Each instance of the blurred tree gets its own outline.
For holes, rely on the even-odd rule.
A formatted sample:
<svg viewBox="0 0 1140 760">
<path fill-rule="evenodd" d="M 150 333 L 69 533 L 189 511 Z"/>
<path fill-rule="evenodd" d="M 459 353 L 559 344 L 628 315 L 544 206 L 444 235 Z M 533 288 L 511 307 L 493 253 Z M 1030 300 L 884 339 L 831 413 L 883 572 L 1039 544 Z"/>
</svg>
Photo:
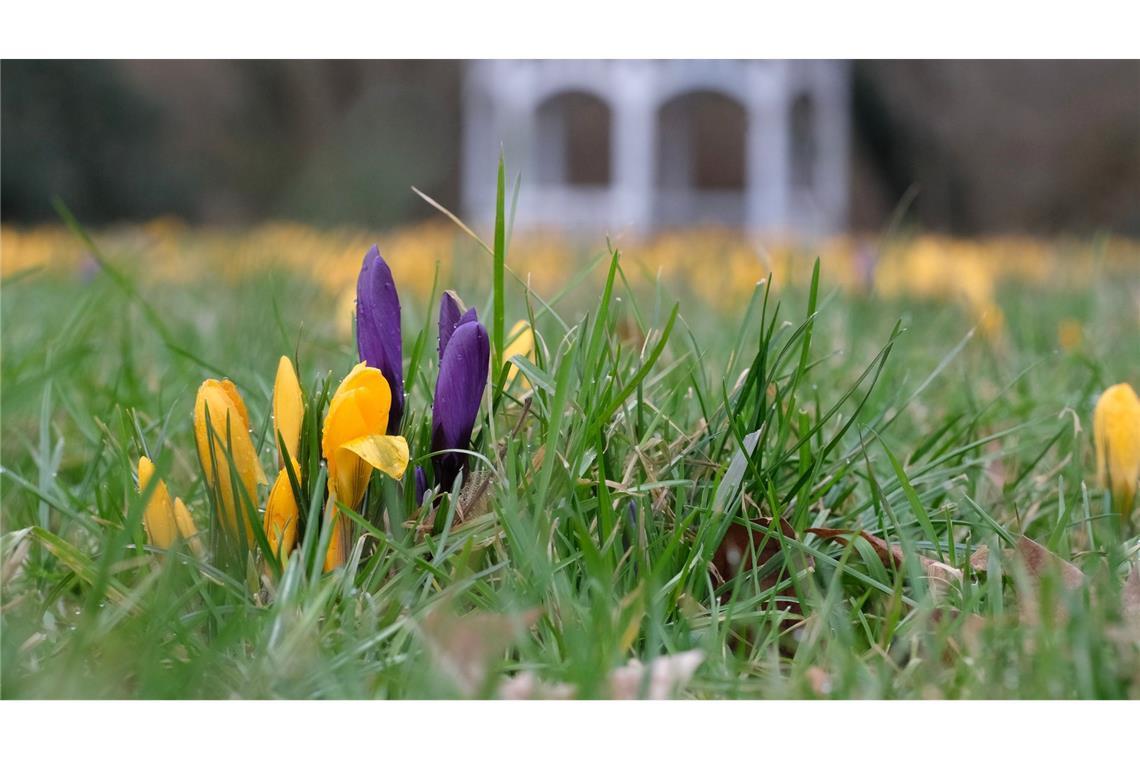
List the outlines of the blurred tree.
<svg viewBox="0 0 1140 760">
<path fill-rule="evenodd" d="M 100 222 L 124 218 L 145 219 L 166 212 L 184 213 L 190 209 L 191 199 L 175 165 L 159 149 L 161 131 L 165 128 L 160 110 L 126 82 L 118 65 L 109 62 L 27 61 L 5 61 L 0 69 L 0 123 L 0 154 L 4 158 L 0 179 L 0 212 L 5 220 L 37 221 L 56 218 L 50 201 L 57 195 L 86 221 Z"/>
</svg>

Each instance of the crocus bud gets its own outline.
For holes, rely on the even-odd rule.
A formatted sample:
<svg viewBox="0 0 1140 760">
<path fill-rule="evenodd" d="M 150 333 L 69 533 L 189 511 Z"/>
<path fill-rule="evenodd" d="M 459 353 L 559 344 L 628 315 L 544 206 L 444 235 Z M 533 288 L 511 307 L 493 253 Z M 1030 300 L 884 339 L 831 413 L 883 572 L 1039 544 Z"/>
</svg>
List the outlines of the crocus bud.
<svg viewBox="0 0 1140 760">
<path fill-rule="evenodd" d="M 194 423 L 198 455 L 208 484 L 213 492 L 219 495 L 220 523 L 231 537 L 243 536 L 247 547 L 253 546 L 253 529 L 247 504 L 257 506 L 257 484 L 266 482 L 250 433 L 249 417 L 242 399 L 233 383 L 228 380 L 208 379 L 200 386 L 195 404 Z M 231 477 L 231 458 L 238 478 Z"/>
<path fill-rule="evenodd" d="M 1131 386 L 1126 383 L 1121 383 L 1104 390 L 1095 407 L 1093 424 L 1098 476 L 1101 485 L 1109 489 L 1114 507 L 1123 515 L 1126 522 L 1130 518 L 1140 476 L 1140 400 Z"/>
<path fill-rule="evenodd" d="M 459 325 L 477 321 L 477 311 L 473 308 L 467 309 L 454 291 L 449 290 L 444 292 L 441 298 L 439 321 L 439 331 L 438 352 L 441 360 L 448 343 L 455 330 Z"/>
<path fill-rule="evenodd" d="M 169 549 L 180 538 L 188 543 L 193 551 L 200 552 L 201 546 L 197 536 L 197 529 L 189 512 L 182 500 L 177 498 L 172 501 L 164 481 L 159 479 L 152 491 L 143 514 L 143 522 L 149 543 L 162 549 Z M 145 492 L 154 475 L 155 467 L 151 460 L 144 455 L 139 461 L 138 469 L 139 489 L 140 493 Z"/>
<path fill-rule="evenodd" d="M 401 321 L 399 299 L 390 269 L 379 253 L 375 245 L 366 253 L 357 283 L 356 324 L 359 358 L 369 366 L 378 370 L 386 380 L 391 392 L 390 412 L 386 410 L 388 418 L 387 434 L 396 434 L 399 430 L 404 407 L 404 383 L 403 379 Z"/>
<path fill-rule="evenodd" d="M 422 505 L 424 497 L 428 489 L 428 485 L 425 471 L 422 467 L 416 466 L 414 472 L 414 490 L 415 502 L 417 506 Z"/>
<path fill-rule="evenodd" d="M 341 509 L 336 503 L 334 498 L 330 498 L 324 510 L 325 520 L 332 522 L 329 542 L 323 567 L 326 573 L 344 565 L 347 559 L 348 544 L 350 540 L 348 520 L 340 514 Z"/>
<path fill-rule="evenodd" d="M 278 474 L 268 496 L 265 513 L 264 526 L 266 537 L 275 556 L 283 562 L 288 557 L 296 543 L 299 509 L 288 471 L 283 467 Z M 292 465 L 295 476 L 299 473 L 299 465 L 294 459 Z"/>
<path fill-rule="evenodd" d="M 278 448 L 278 462 L 283 468 L 286 454 L 295 461 L 299 455 L 300 438 L 304 412 L 304 404 L 301 388 L 292 364 L 288 357 L 282 356 L 279 361 L 273 394 L 273 415 L 275 444 Z M 287 450 L 283 452 L 279 449 L 282 438 Z"/>
<path fill-rule="evenodd" d="M 485 327 L 478 322 L 473 309 L 462 317 L 443 346 L 433 405 L 432 432 L 432 450 L 437 452 L 449 449 L 467 449 L 487 381 L 490 353 L 489 339 Z M 444 491 L 449 491 L 459 473 L 466 466 L 468 455 L 457 452 L 449 452 L 436 455 L 433 460 L 436 483 Z"/>
<path fill-rule="evenodd" d="M 343 505 L 355 509 L 361 500 L 373 469 L 378 469 L 393 478 L 401 478 L 408 464 L 409 452 L 406 440 L 401 436 L 387 435 L 391 396 L 387 381 L 379 370 L 366 366 L 362 361 L 347 375 L 333 395 L 325 418 L 322 439 L 322 452 L 328 464 L 330 490 Z"/>
</svg>

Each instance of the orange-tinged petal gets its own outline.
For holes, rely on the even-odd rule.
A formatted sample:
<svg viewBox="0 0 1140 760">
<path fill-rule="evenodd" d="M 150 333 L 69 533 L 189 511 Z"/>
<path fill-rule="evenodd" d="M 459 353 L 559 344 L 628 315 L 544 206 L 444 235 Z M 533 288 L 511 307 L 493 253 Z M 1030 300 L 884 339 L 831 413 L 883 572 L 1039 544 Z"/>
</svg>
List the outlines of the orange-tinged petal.
<svg viewBox="0 0 1140 760">
<path fill-rule="evenodd" d="M 1127 521 L 1131 514 L 1140 478 L 1140 399 L 1128 383 L 1120 383 L 1105 390 L 1096 404 L 1093 423 L 1097 465 L 1098 479 L 1102 485 L 1110 490 L 1115 508 L 1121 512 Z"/>
<path fill-rule="evenodd" d="M 203 552 L 203 547 L 200 539 L 197 534 L 197 528 L 188 509 L 182 500 L 176 496 L 173 507 L 174 518 L 179 534 L 183 540 L 187 542 L 194 553 L 200 556 Z"/>
<path fill-rule="evenodd" d="M 196 443 L 201 464 L 210 488 L 221 494 L 221 523 L 232 537 L 239 535 L 239 526 L 243 526 L 246 545 L 253 546 L 253 529 L 248 518 L 247 496 L 250 504 L 257 505 L 257 485 L 265 479 L 248 427 L 248 414 L 234 385 L 229 380 L 221 381 L 211 379 L 202 383 L 197 394 L 194 417 Z M 231 476 L 230 458 L 232 458 L 237 477 L 237 484 Z M 216 477 L 214 470 L 215 461 L 220 477 Z M 207 411 L 210 430 L 207 430 Z"/>
<path fill-rule="evenodd" d="M 284 467 L 278 474 L 267 500 L 264 526 L 267 539 L 277 558 L 282 561 L 287 558 L 295 545 L 296 541 L 299 510 L 288 472 Z M 293 464 L 295 473 L 300 469 L 294 460 Z"/>
<path fill-rule="evenodd" d="M 152 490 L 143 514 L 143 521 L 148 540 L 151 544 L 162 549 L 168 549 L 174 544 L 178 536 L 178 531 L 173 504 L 165 483 L 160 479 Z M 150 459 L 144 456 L 139 459 L 138 472 L 140 493 L 144 493 L 154 475 L 155 468 Z"/>
<path fill-rule="evenodd" d="M 298 456 L 304 409 L 303 397 L 300 385 L 292 364 L 287 356 L 282 356 L 279 361 L 273 395 L 273 408 L 275 443 L 279 447 L 279 439 L 283 439 L 289 456 L 295 460 Z M 285 452 L 278 451 L 279 462 L 284 463 Z"/>
<path fill-rule="evenodd" d="M 347 547 L 349 542 L 348 523 L 340 514 L 340 509 L 331 498 L 325 508 L 325 517 L 333 521 L 329 543 L 324 564 L 324 571 L 328 572 L 344 565 L 347 558 Z"/>
</svg>

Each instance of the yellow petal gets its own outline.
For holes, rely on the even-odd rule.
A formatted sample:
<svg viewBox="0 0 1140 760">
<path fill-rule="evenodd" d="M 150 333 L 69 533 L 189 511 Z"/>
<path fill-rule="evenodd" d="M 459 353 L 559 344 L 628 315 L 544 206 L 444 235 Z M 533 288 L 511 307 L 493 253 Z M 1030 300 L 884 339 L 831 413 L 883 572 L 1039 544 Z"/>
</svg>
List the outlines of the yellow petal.
<svg viewBox="0 0 1140 760">
<path fill-rule="evenodd" d="M 1099 399 L 1094 411 L 1094 441 L 1096 453 L 1098 479 L 1102 485 L 1110 490 L 1114 507 L 1123 514 L 1126 520 L 1130 517 L 1140 477 L 1140 400 L 1130 385 L 1122 383 L 1107 388 Z"/>
<path fill-rule="evenodd" d="M 517 356 L 532 359 L 535 345 L 534 331 L 526 320 L 519 320 L 511 329 L 507 335 L 513 336 L 505 349 L 503 354 L 505 363 Z M 514 379 L 520 370 L 516 365 L 512 364 L 509 368 L 507 378 L 509 384 Z M 524 384 L 526 380 L 524 375 Z"/>
<path fill-rule="evenodd" d="M 197 528 L 188 509 L 182 500 L 176 496 L 173 507 L 175 524 L 182 539 L 188 543 L 192 551 L 197 555 L 201 555 L 204 550 L 200 539 L 197 534 Z"/>
<path fill-rule="evenodd" d="M 340 514 L 340 509 L 331 497 L 325 508 L 325 518 L 333 521 L 329 543 L 324 564 L 324 571 L 328 572 L 344 565 L 347 558 L 347 547 L 349 542 L 348 523 Z"/>
<path fill-rule="evenodd" d="M 401 436 L 371 435 L 347 442 L 342 446 L 342 450 L 351 452 L 370 465 L 394 479 L 398 479 L 402 477 L 408 465 L 409 459 L 409 449 L 405 438 Z"/>
<path fill-rule="evenodd" d="M 390 388 L 380 371 L 359 363 L 340 384 L 330 403 L 322 433 L 322 452 L 328 464 L 330 486 L 339 501 L 354 509 L 362 497 L 371 473 L 371 465 L 355 452 L 344 447 L 346 443 L 373 436 L 383 436 L 386 431 L 391 402 Z M 390 462 L 385 461 L 385 467 L 391 467 Z"/>
<path fill-rule="evenodd" d="M 143 522 L 149 543 L 162 549 L 168 549 L 174 544 L 178 536 L 178 529 L 173 505 L 165 483 L 160 479 L 152 490 L 143 514 Z M 140 493 L 144 493 L 154 475 L 155 468 L 150 459 L 144 456 L 139 459 L 138 473 Z"/>
<path fill-rule="evenodd" d="M 288 357 L 282 356 L 279 361 L 273 395 L 273 405 L 275 444 L 279 446 L 278 439 L 284 439 L 288 455 L 295 460 L 298 455 L 304 410 L 301 388 L 292 364 Z M 278 451 L 279 462 L 284 463 L 285 452 Z"/>
<path fill-rule="evenodd" d="M 363 362 L 357 365 L 342 382 L 331 399 L 322 434 L 322 452 L 327 461 L 344 442 L 366 435 L 386 432 L 391 402 L 390 388 L 379 369 L 367 367 Z"/>
<path fill-rule="evenodd" d="M 299 510 L 287 469 L 282 468 L 278 474 L 267 500 L 264 526 L 267 539 L 276 556 L 282 561 L 287 558 L 295 545 L 299 515 Z M 294 472 L 298 472 L 299 466 L 294 462 Z"/>
<path fill-rule="evenodd" d="M 248 414 L 237 390 L 231 382 L 210 379 L 202 383 L 197 394 L 194 418 L 196 442 L 201 465 L 211 489 L 221 494 L 221 523 L 232 537 L 239 535 L 239 526 L 243 526 L 246 545 L 253 546 L 253 530 L 248 517 L 248 509 L 242 489 L 252 505 L 257 505 L 257 485 L 265 479 L 248 427 Z M 229 460 L 232 456 L 238 478 L 236 489 L 233 481 Z M 207 429 L 207 410 L 212 431 Z M 220 477 L 216 477 L 214 470 L 215 461 Z"/>
</svg>

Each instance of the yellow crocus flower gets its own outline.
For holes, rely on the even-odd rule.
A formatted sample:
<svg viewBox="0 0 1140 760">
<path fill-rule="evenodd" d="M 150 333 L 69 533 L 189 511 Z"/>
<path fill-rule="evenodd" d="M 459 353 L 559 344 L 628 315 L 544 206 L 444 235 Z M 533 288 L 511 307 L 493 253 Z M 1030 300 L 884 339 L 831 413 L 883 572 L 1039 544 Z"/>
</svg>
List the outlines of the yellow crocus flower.
<svg viewBox="0 0 1140 760">
<path fill-rule="evenodd" d="M 257 505 L 257 484 L 266 482 L 250 433 L 249 416 L 243 401 L 234 384 L 228 380 L 207 379 L 199 388 L 195 404 L 194 423 L 198 454 L 208 484 L 214 492 L 220 494 L 221 524 L 231 537 L 243 536 L 246 547 L 253 547 L 253 530 L 245 500 L 238 489 L 243 489 L 250 502 Z M 236 485 L 231 476 L 230 458 L 232 458 L 238 478 Z M 209 430 L 207 426 L 207 411 L 209 418 Z M 214 471 L 215 461 L 219 472 Z"/>
<path fill-rule="evenodd" d="M 176 498 L 172 501 L 164 481 L 159 479 L 150 496 L 143 515 L 143 522 L 149 543 L 162 549 L 169 549 L 180 538 L 188 543 L 191 549 L 197 553 L 201 553 L 201 545 L 197 535 L 197 529 L 187 508 L 180 498 Z M 155 473 L 155 466 L 147 456 L 141 456 L 139 462 L 138 469 L 139 489 L 140 493 L 145 492 Z"/>
<path fill-rule="evenodd" d="M 1102 486 L 1110 490 L 1114 506 L 1123 515 L 1126 522 L 1130 518 L 1140 476 L 1140 399 L 1128 383 L 1119 383 L 1105 390 L 1096 404 L 1093 422 L 1098 478 Z"/>
<path fill-rule="evenodd" d="M 325 572 L 329 572 L 345 564 L 347 557 L 347 546 L 349 541 L 348 530 L 349 526 L 347 521 L 339 514 L 339 508 L 331 497 L 325 509 L 326 520 L 332 520 L 332 525 L 330 539 L 326 554 L 324 565 Z"/>
<path fill-rule="evenodd" d="M 510 340 L 503 353 L 505 363 L 514 357 L 519 356 L 533 360 L 535 345 L 535 336 L 532 328 L 526 320 L 519 320 L 512 327 L 508 334 Z M 512 363 L 509 367 L 507 375 L 507 382 L 509 386 L 519 372 L 518 366 Z M 525 388 L 530 386 L 524 375 L 523 382 Z"/>
<path fill-rule="evenodd" d="M 322 432 L 322 453 L 328 464 L 330 495 L 325 517 L 334 521 L 333 539 L 326 560 L 326 567 L 342 564 L 347 541 L 340 533 L 348 528 L 337 513 L 337 503 L 355 510 L 362 499 L 373 469 L 378 469 L 393 478 L 401 478 L 409 461 L 408 445 L 404 437 L 386 435 L 392 393 L 381 371 L 360 362 L 344 379 L 331 399 Z"/>
<path fill-rule="evenodd" d="M 299 509 L 287 469 L 281 468 L 271 489 L 266 504 L 264 527 L 268 542 L 278 560 L 285 561 L 296 544 Z M 294 459 L 292 463 L 294 474 L 299 477 L 299 465 Z"/>
<path fill-rule="evenodd" d="M 281 356 L 275 380 L 273 398 L 274 443 L 278 448 L 278 461 L 283 466 L 286 452 L 280 452 L 279 438 L 284 440 L 288 455 L 295 461 L 299 455 L 300 438 L 304 412 L 304 404 L 301 388 L 292 364 L 288 356 Z M 299 469 L 294 470 L 299 474 Z"/>
</svg>

